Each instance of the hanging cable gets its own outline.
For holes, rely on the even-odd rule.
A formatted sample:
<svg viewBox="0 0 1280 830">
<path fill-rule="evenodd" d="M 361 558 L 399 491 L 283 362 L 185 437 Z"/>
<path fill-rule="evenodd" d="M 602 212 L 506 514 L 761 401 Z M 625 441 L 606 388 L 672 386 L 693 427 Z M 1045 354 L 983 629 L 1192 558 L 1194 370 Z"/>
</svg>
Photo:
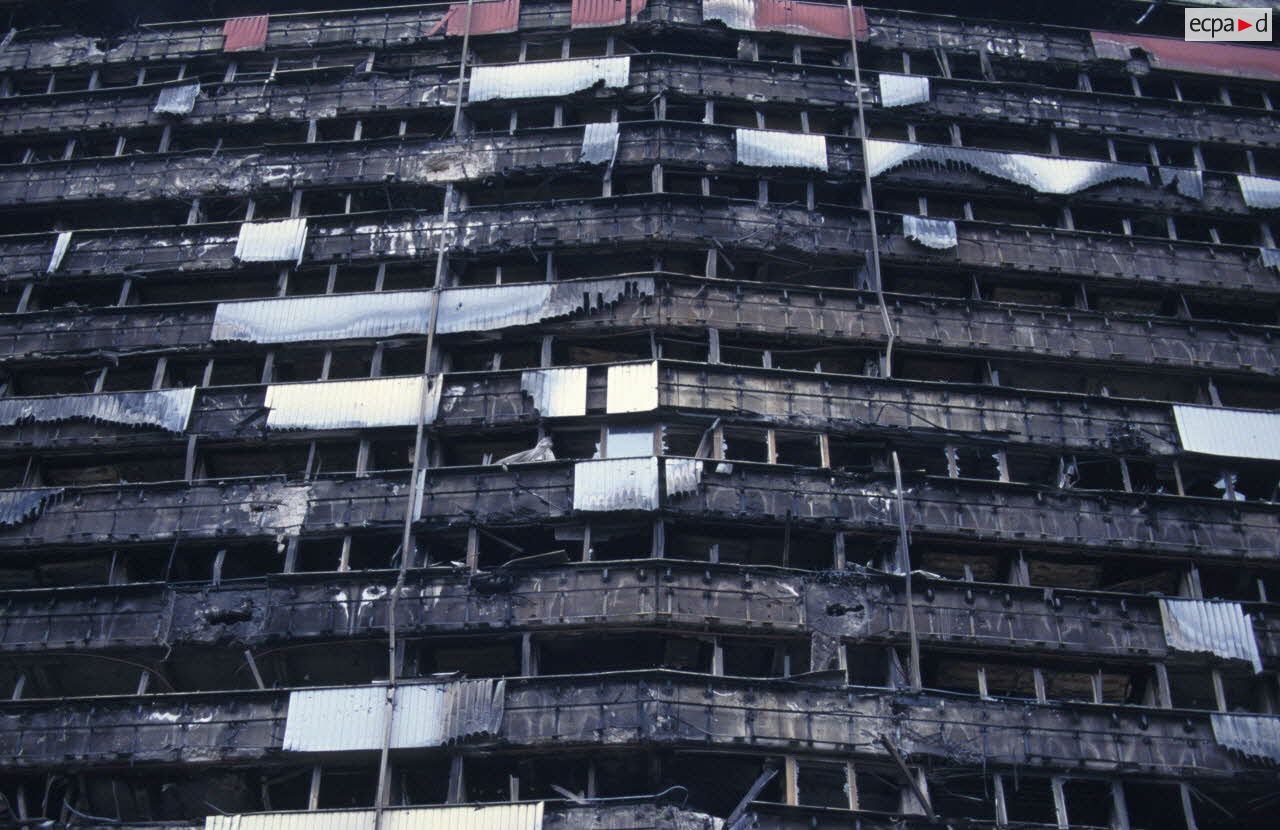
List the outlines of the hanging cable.
<svg viewBox="0 0 1280 830">
<path fill-rule="evenodd" d="M 864 179 L 864 188 L 869 224 L 873 282 L 887 338 L 883 373 L 883 377 L 892 377 L 892 359 L 895 334 L 892 320 L 889 314 L 883 291 L 876 213 L 869 162 L 868 144 L 858 48 L 856 19 L 852 0 L 846 0 L 854 77 L 859 139 Z"/>
<path fill-rule="evenodd" d="M 395 694 L 398 682 L 398 650 L 397 627 L 398 605 L 406 581 L 408 568 L 415 554 L 412 529 L 417 504 L 422 497 L 420 480 L 423 475 L 423 461 L 426 451 L 425 428 L 433 395 L 433 358 L 449 235 L 450 210 L 455 197 L 453 185 L 449 184 L 445 191 L 435 272 L 433 280 L 421 392 L 415 432 L 413 462 L 410 476 L 403 522 L 397 577 L 388 601 L 388 676 L 375 801 L 374 830 L 380 830 L 387 799 L 390 748 L 395 712 Z M 460 62 L 457 98 L 452 133 L 460 134 L 461 108 L 474 0 L 468 0 Z M 443 378 L 435 377 L 434 385 L 441 383 Z"/>
</svg>

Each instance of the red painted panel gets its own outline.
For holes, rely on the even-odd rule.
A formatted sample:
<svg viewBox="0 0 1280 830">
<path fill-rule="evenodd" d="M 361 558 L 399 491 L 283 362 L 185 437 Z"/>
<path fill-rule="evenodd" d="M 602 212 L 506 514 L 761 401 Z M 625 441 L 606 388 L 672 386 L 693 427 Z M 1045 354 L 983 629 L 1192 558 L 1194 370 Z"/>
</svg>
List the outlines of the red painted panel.
<svg viewBox="0 0 1280 830">
<path fill-rule="evenodd" d="M 1199 42 L 1187 42 L 1182 39 L 1095 31 L 1090 34 L 1097 58 L 1124 60 L 1130 58 L 1130 49 L 1139 48 L 1146 53 L 1152 66 L 1159 69 L 1276 81 L 1280 81 L 1280 49 Z"/>
<path fill-rule="evenodd" d="M 269 15 L 259 15 L 257 16 L 229 19 L 224 24 L 224 52 L 259 50 L 265 48 Z"/>
<path fill-rule="evenodd" d="M 627 0 L 571 0 L 571 28 L 597 27 L 627 24 L 626 16 Z M 635 20 L 647 5 L 647 0 L 631 0 L 631 19 Z"/>
<path fill-rule="evenodd" d="M 506 33 L 517 31 L 520 9 L 520 0 L 487 0 L 483 3 L 478 0 L 472 4 L 470 34 L 475 35 Z M 427 34 L 434 35 L 443 31 L 446 36 L 462 37 L 465 33 L 467 26 L 467 3 L 453 3 L 442 19 Z"/>
<path fill-rule="evenodd" d="M 799 0 L 756 0 L 755 26 L 757 31 L 781 31 L 797 34 L 848 40 L 850 35 L 849 28 L 849 11 L 845 5 L 803 2 Z M 868 26 L 865 10 L 860 6 L 854 6 L 853 17 L 858 41 L 867 40 Z"/>
</svg>

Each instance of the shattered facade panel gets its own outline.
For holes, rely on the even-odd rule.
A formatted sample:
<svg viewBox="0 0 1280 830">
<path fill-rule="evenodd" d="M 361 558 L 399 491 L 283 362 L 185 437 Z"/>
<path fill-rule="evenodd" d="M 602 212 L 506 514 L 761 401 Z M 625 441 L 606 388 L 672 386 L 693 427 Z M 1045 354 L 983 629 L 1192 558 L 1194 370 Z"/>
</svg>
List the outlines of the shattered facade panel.
<svg viewBox="0 0 1280 830">
<path fill-rule="evenodd" d="M 43 830 L 944 830 L 959 828 L 1271 830 L 1280 730 L 1280 123 L 1274 46 L 1181 40 L 1185 3 L 1085 0 L 1068 8 L 992 3 L 860 5 L 824 0 L 488 0 L 343 8 L 331 3 L 211 3 L 83 4 L 13 2 L 0 54 L 0 609 L 0 804 L 11 826 Z"/>
</svg>

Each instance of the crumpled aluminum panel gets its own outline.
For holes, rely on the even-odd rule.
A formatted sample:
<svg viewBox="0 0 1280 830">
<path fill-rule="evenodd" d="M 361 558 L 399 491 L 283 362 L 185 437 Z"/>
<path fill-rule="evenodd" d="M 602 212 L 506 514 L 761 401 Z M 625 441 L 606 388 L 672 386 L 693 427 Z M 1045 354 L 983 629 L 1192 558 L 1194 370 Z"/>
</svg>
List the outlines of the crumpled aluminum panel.
<svg viewBox="0 0 1280 830">
<path fill-rule="evenodd" d="M 169 86 L 161 89 L 152 111 L 157 114 L 180 115 L 186 115 L 191 113 L 201 90 L 200 82 L 178 86 Z"/>
<path fill-rule="evenodd" d="M 403 291 L 304 296 L 218 303 L 216 308 L 210 341 L 241 341 L 261 343 L 282 343 L 352 339 L 372 339 L 411 334 L 426 334 L 429 326 L 430 291 Z"/>
<path fill-rule="evenodd" d="M 1280 762 L 1280 717 L 1274 716 L 1220 713 L 1214 712 L 1210 716 L 1215 741 L 1220 745 L 1248 756 Z"/>
<path fill-rule="evenodd" d="M 40 515 L 50 501 L 63 495 L 64 488 L 39 488 L 37 489 L 0 490 L 0 526 L 6 527 L 19 525 Z"/>
<path fill-rule="evenodd" d="M 589 89 L 601 83 L 606 88 L 623 88 L 630 83 L 630 56 L 607 57 L 475 66 L 471 72 L 468 100 L 474 102 L 493 100 L 562 96 Z"/>
<path fill-rule="evenodd" d="M 500 732 L 505 703 L 505 682 L 491 679 L 453 681 L 448 683 L 403 685 L 396 688 L 390 747 L 398 749 L 443 746 L 496 735 Z M 356 686 L 352 687 L 296 690 L 290 693 L 283 745 L 283 751 L 324 752 L 380 749 L 385 728 L 387 687 L 383 686 Z"/>
<path fill-rule="evenodd" d="M 772 168 L 801 168 L 828 171 L 826 139 L 823 135 L 743 128 L 736 128 L 736 162 L 746 166 Z"/>
<path fill-rule="evenodd" d="M 84 394 L 25 398 L 0 398 L 0 425 L 11 426 L 25 422 L 57 423 L 72 420 L 81 420 L 137 426 L 154 426 L 173 433 L 183 433 L 188 425 L 196 391 L 194 387 L 179 389 Z"/>
<path fill-rule="evenodd" d="M 1280 249 L 1272 248 L 1260 248 L 1260 258 L 1261 264 L 1265 267 L 1269 267 L 1280 271 Z"/>
<path fill-rule="evenodd" d="M 659 407 L 658 384 L 658 365 L 656 361 L 622 364 L 608 366 L 607 374 L 606 413 L 615 414 L 653 411 Z"/>
<path fill-rule="evenodd" d="M 949 219 L 939 219 L 908 215 L 902 215 L 904 235 L 908 238 L 930 248 L 938 250 L 945 250 L 957 247 L 958 243 L 957 230 L 955 222 Z"/>
<path fill-rule="evenodd" d="M 1251 664 L 1256 674 L 1262 671 L 1262 664 L 1252 623 L 1241 605 L 1235 602 L 1160 598 L 1159 604 L 1164 632 L 1169 647 L 1176 651 L 1213 654 L 1223 658 L 1243 661 Z"/>
<path fill-rule="evenodd" d="M 879 76 L 880 102 L 882 106 L 888 108 L 905 106 L 920 103 L 927 103 L 930 99 L 930 85 L 928 77 L 880 72 Z"/>
<path fill-rule="evenodd" d="M 1148 169 L 1143 165 L 1048 157 L 943 145 L 930 145 L 880 140 L 867 140 L 867 167 L 873 177 L 906 164 L 968 167 L 985 174 L 1029 187 L 1037 192 L 1059 194 L 1071 194 L 1108 182 L 1125 180 L 1151 184 Z"/>
<path fill-rule="evenodd" d="M 652 511 L 659 507 L 659 491 L 658 458 L 652 456 L 644 458 L 633 458 L 581 461 L 574 464 L 573 510 L 596 512 L 631 510 Z"/>
<path fill-rule="evenodd" d="M 1160 185 L 1167 187 L 1172 184 L 1178 194 L 1198 201 L 1203 200 L 1204 194 L 1202 170 L 1168 167 L 1159 167 Z"/>
<path fill-rule="evenodd" d="M 1216 456 L 1280 461 L 1280 413 L 1272 412 L 1174 404 L 1173 410 L 1181 446 L 1185 451 Z"/>
<path fill-rule="evenodd" d="M 246 222 L 241 225 L 234 255 L 235 260 L 245 262 L 275 262 L 290 261 L 301 262 L 307 235 L 307 220 L 303 218 L 265 222 Z"/>
<path fill-rule="evenodd" d="M 72 231 L 65 231 L 58 233 L 48 266 L 45 273 L 51 274 L 56 272 L 60 267 L 66 253 L 69 249 L 72 237 Z"/>
<path fill-rule="evenodd" d="M 556 460 L 553 447 L 553 439 L 549 436 L 544 436 L 538 440 L 533 448 L 508 455 L 492 462 L 495 465 L 503 466 L 511 464 L 542 463 Z"/>
<path fill-rule="evenodd" d="M 520 384 L 522 391 L 530 396 L 535 410 L 543 417 L 577 417 L 586 415 L 587 383 L 588 369 L 584 367 L 526 369 L 522 372 Z"/>
<path fill-rule="evenodd" d="M 684 458 L 665 458 L 664 462 L 665 482 L 665 493 L 668 498 L 689 494 L 697 492 L 702 476 L 703 463 L 702 459 Z"/>
<path fill-rule="evenodd" d="M 612 165 L 616 156 L 619 140 L 618 122 L 587 123 L 584 128 L 584 133 L 579 161 L 588 164 L 603 164 Z"/>
<path fill-rule="evenodd" d="M 382 814 L 381 830 L 543 830 L 544 801 L 506 804 L 479 804 L 415 807 L 387 807 Z M 329 810 L 211 815 L 206 817 L 204 830 L 375 830 L 375 811 L 370 809 L 359 810 Z"/>
<path fill-rule="evenodd" d="M 633 277 L 546 283 L 530 283 L 446 289 L 442 292 L 436 332 L 443 334 L 493 330 L 528 325 L 581 312 L 592 312 L 629 297 L 652 296 L 655 290 L 653 277 Z"/>
<path fill-rule="evenodd" d="M 1237 178 L 1244 201 L 1248 207 L 1260 209 L 1272 209 L 1280 207 L 1280 179 L 1274 179 L 1250 175 L 1238 174 Z"/>
<path fill-rule="evenodd" d="M 268 409 L 267 426 L 272 429 L 351 429 L 417 425 L 421 409 L 424 378 L 420 376 L 397 377 L 301 383 L 273 384 L 268 386 L 264 405 Z M 439 407 L 441 384 L 439 377 L 434 377 L 430 385 L 425 414 L 425 424 L 434 422 Z"/>
</svg>

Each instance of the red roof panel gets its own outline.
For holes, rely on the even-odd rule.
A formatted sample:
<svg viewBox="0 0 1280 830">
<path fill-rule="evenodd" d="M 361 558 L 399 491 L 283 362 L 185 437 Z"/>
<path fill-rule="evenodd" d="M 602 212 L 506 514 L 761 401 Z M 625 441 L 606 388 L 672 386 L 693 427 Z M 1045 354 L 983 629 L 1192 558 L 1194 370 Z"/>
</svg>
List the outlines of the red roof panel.
<svg viewBox="0 0 1280 830">
<path fill-rule="evenodd" d="M 1248 78 L 1271 81 L 1280 81 L 1280 49 L 1199 42 L 1189 42 L 1174 38 L 1093 31 L 1091 37 L 1096 56 L 1101 59 L 1127 60 L 1131 55 L 1131 50 L 1137 48 L 1146 53 L 1152 66 L 1158 69 Z"/>
<path fill-rule="evenodd" d="M 848 8 L 844 5 L 804 2 L 797 0 L 755 0 L 755 26 L 758 31 L 783 31 L 795 34 L 843 39 L 847 40 L 850 36 Z M 865 10 L 860 6 L 853 6 L 853 18 L 858 40 L 867 40 L 868 26 Z"/>
<path fill-rule="evenodd" d="M 572 0 L 571 9 L 571 28 L 597 27 L 620 25 L 630 22 L 626 19 L 627 0 Z M 631 20 L 635 20 L 647 5 L 647 0 L 631 0 Z"/>
<path fill-rule="evenodd" d="M 265 47 L 269 15 L 259 15 L 257 16 L 236 18 L 227 20 L 224 24 L 224 52 L 231 52 L 261 50 Z"/>
<path fill-rule="evenodd" d="M 482 35 L 515 32 L 518 28 L 520 8 L 520 0 L 487 0 L 483 2 L 474 2 L 472 6 L 470 33 L 474 35 Z M 434 35 L 442 31 L 447 36 L 461 37 L 466 33 L 467 23 L 467 3 L 453 3 L 444 16 L 427 34 Z"/>
</svg>

